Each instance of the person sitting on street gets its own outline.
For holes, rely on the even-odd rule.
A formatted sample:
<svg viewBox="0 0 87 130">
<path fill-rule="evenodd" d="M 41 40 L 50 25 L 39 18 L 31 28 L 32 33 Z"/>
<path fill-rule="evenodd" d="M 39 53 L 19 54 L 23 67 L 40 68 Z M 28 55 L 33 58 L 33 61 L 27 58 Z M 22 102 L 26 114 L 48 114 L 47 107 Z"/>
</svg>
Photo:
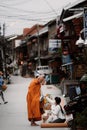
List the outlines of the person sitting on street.
<svg viewBox="0 0 87 130">
<path fill-rule="evenodd" d="M 55 97 L 54 100 L 50 99 L 47 95 L 46 97 L 47 101 L 51 104 L 51 111 L 49 115 L 48 116 L 47 120 L 44 122 L 49 123 L 61 123 L 65 122 L 65 115 L 62 108 L 60 104 L 61 102 L 61 98 L 59 97 Z"/>
</svg>

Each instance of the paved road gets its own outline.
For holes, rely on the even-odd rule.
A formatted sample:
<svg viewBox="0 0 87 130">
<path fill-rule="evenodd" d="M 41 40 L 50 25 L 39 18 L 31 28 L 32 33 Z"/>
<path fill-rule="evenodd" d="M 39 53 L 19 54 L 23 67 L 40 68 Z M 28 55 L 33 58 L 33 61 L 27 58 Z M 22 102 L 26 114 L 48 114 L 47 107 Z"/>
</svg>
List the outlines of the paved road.
<svg viewBox="0 0 87 130">
<path fill-rule="evenodd" d="M 5 98 L 8 102 L 8 104 L 3 104 L 2 100 L 0 98 L 0 102 L 2 102 L 2 104 L 0 106 L 0 130 L 27 130 L 31 129 L 29 130 L 33 130 L 36 129 L 34 130 L 44 129 L 39 127 L 41 126 L 39 126 L 34 127 L 36 126 L 31 127 L 30 124 L 30 123 L 27 119 L 27 112 L 26 101 L 26 97 L 28 86 L 31 80 L 31 78 L 25 78 L 18 76 L 12 76 L 11 79 L 12 79 L 12 83 L 8 85 L 8 87 L 6 91 L 4 93 Z M 44 86 L 42 87 L 42 91 L 45 95 L 46 92 L 46 94 L 50 92 L 54 96 L 58 94 L 61 95 L 61 94 L 60 90 L 59 90 L 53 86 L 51 85 L 52 86 L 47 85 L 49 86 Z M 64 128 L 58 128 L 56 129 L 63 130 L 68 130 L 70 129 Z M 50 128 L 44 128 L 46 129 L 44 130 L 49 130 Z M 54 128 L 52 128 L 50 129 L 53 130 L 54 130 Z M 42 122 L 38 122 L 39 124 Z"/>
</svg>

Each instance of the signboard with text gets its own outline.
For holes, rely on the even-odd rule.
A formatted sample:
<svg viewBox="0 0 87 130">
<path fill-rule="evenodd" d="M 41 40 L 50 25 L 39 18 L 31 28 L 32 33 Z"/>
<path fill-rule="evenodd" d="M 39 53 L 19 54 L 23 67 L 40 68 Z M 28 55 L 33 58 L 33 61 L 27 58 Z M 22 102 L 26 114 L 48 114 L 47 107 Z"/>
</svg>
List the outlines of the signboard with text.
<svg viewBox="0 0 87 130">
<path fill-rule="evenodd" d="M 58 49 L 61 48 L 61 40 L 59 39 L 49 39 L 49 52 L 51 53 L 58 52 Z"/>
<path fill-rule="evenodd" d="M 87 8 L 84 8 L 84 38 L 87 38 Z"/>
</svg>

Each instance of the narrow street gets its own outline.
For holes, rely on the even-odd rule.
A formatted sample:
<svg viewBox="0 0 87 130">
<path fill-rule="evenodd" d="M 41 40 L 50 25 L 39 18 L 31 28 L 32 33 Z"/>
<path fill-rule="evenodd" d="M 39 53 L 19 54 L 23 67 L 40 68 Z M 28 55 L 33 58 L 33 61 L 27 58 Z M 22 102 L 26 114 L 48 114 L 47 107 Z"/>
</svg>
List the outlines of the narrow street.
<svg viewBox="0 0 87 130">
<path fill-rule="evenodd" d="M 7 102 L 8 100 L 8 104 L 3 104 L 2 100 L 1 99 L 0 97 L 0 101 L 1 102 L 0 109 L 0 129 L 3 130 L 29 130 L 29 129 L 33 130 L 35 128 L 36 130 L 39 129 L 44 129 L 39 126 L 35 127 L 31 127 L 30 124 L 30 122 L 28 122 L 27 117 L 27 112 L 26 101 L 26 97 L 28 86 L 29 82 L 30 84 L 31 78 L 25 78 L 18 76 L 12 76 L 11 79 L 11 84 L 7 85 L 8 87 L 6 91 L 5 90 L 4 95 Z M 48 93 L 50 92 L 50 88 L 52 88 L 52 85 L 50 86 L 45 85 L 47 86 L 43 87 L 42 88 L 43 93 Z M 58 94 L 61 92 L 57 91 L 58 89 L 53 86 L 54 92 L 52 89 L 51 93 L 54 94 Z M 64 128 L 59 128 L 59 130 L 68 130 L 70 129 Z M 51 129 L 49 128 L 44 128 L 48 130 Z M 48 87 L 49 91 L 45 89 L 47 89 Z M 51 128 L 53 130 L 55 128 Z M 40 123 L 39 121 L 38 123 Z"/>
</svg>

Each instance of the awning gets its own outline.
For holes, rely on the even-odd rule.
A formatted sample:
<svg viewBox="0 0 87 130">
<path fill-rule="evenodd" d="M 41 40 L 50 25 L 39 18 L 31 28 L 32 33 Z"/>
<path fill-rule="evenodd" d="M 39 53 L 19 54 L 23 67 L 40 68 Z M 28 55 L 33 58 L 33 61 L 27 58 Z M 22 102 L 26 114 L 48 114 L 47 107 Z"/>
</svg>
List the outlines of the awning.
<svg viewBox="0 0 87 130">
<path fill-rule="evenodd" d="M 71 20 L 75 18 L 78 18 L 82 16 L 83 14 L 83 12 L 80 12 L 80 13 L 73 15 L 69 17 L 63 19 L 63 23 L 64 22 Z"/>
<path fill-rule="evenodd" d="M 52 58 L 52 55 L 48 55 L 44 56 L 40 56 L 41 61 L 42 59 L 46 60 Z M 33 58 L 36 60 L 38 60 L 38 57 Z"/>
<path fill-rule="evenodd" d="M 73 63 L 74 62 L 70 62 L 66 64 L 63 64 L 61 65 L 62 67 L 72 65 Z"/>
<path fill-rule="evenodd" d="M 43 28 L 39 31 L 39 35 L 41 35 L 48 32 L 48 27 L 47 26 Z"/>
</svg>

